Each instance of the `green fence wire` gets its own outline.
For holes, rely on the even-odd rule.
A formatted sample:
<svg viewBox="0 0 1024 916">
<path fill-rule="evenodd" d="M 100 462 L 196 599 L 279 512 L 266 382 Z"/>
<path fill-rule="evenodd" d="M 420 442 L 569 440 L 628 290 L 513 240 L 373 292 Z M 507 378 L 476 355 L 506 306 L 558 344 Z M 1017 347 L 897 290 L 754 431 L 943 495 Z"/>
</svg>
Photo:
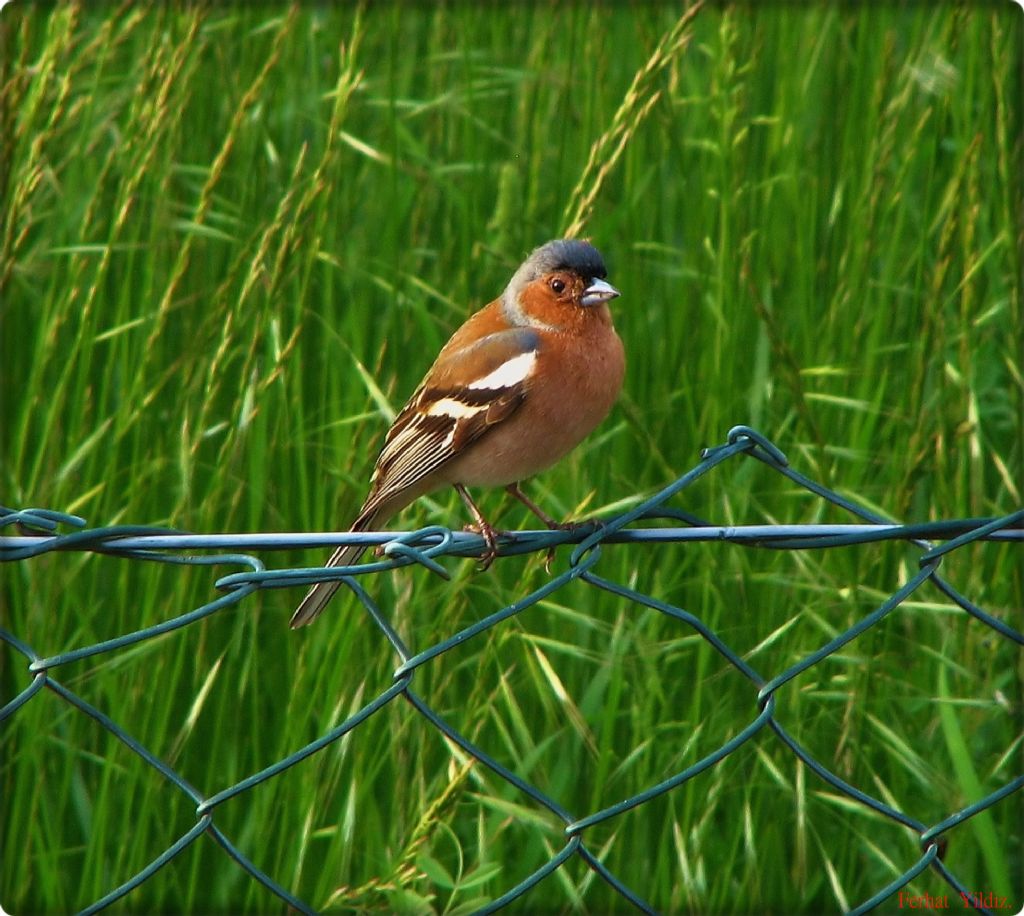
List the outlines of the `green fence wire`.
<svg viewBox="0 0 1024 916">
<path fill-rule="evenodd" d="M 794 471 L 777 447 L 750 427 L 734 427 L 723 445 L 704 450 L 700 463 L 657 494 L 613 519 L 575 531 L 511 532 L 502 542 L 501 555 L 545 551 L 558 544 L 574 543 L 568 569 L 528 595 L 429 648 L 413 653 L 403 642 L 359 580 L 374 572 L 419 562 L 443 577 L 448 575 L 435 559 L 443 555 L 478 556 L 484 545 L 479 536 L 434 526 L 403 534 L 301 535 L 188 535 L 166 529 L 126 525 L 86 530 L 82 518 L 44 509 L 0 510 L 0 527 L 16 525 L 21 535 L 0 538 L 0 561 L 23 561 L 50 551 L 88 551 L 173 564 L 240 565 L 249 569 L 217 580 L 223 596 L 161 624 L 49 657 L 42 657 L 13 633 L 0 629 L 0 639 L 27 659 L 32 683 L 0 709 L 1 724 L 45 688 L 97 722 L 196 804 L 196 823 L 148 865 L 82 912 L 94 913 L 123 898 L 204 834 L 209 834 L 239 867 L 294 909 L 307 914 L 315 911 L 254 865 L 215 823 L 216 808 L 332 745 L 400 696 L 468 755 L 564 822 L 565 845 L 551 859 L 481 911 L 496 912 L 547 878 L 576 855 L 639 911 L 654 912 L 641 895 L 609 871 L 586 843 L 586 829 L 647 803 L 712 767 L 766 728 L 823 781 L 847 798 L 917 833 L 921 855 L 902 874 L 851 911 L 860 914 L 876 907 L 930 867 L 967 901 L 972 892 L 942 861 L 947 835 L 971 818 L 1024 788 L 1024 774 L 933 824 L 921 822 L 843 780 L 811 756 L 775 719 L 775 693 L 786 683 L 857 638 L 927 584 L 1000 636 L 1024 648 L 1024 634 L 963 596 L 938 574 L 944 556 L 980 539 L 1024 543 L 1024 509 L 1001 518 L 968 519 L 913 525 L 895 524 Z M 675 775 L 618 804 L 583 815 L 569 811 L 461 735 L 419 697 L 412 687 L 418 667 L 513 617 L 576 579 L 664 614 L 689 626 L 757 688 L 751 722 L 723 746 Z M 210 795 L 196 788 L 125 731 L 116 721 L 63 685 L 57 676 L 61 667 L 84 658 L 118 651 L 193 623 L 268 587 L 294 586 L 343 575 L 338 569 L 306 568 L 268 570 L 250 554 L 182 555 L 168 551 L 237 548 L 262 550 L 331 545 L 340 543 L 384 544 L 385 559 L 363 565 L 343 582 L 358 598 L 401 660 L 392 685 L 344 722 L 278 762 Z M 694 614 L 596 574 L 603 543 L 724 541 L 772 549 L 823 549 L 888 540 L 905 540 L 921 548 L 918 572 L 866 617 L 775 677 L 763 677 Z M 671 498 L 712 469 L 739 454 L 759 460 L 798 485 L 861 520 L 862 524 L 716 526 L 666 505 Z M 625 527 L 642 519 L 675 520 L 679 526 L 639 529 Z M 82 529 L 68 534 L 55 534 L 59 525 Z"/>
</svg>

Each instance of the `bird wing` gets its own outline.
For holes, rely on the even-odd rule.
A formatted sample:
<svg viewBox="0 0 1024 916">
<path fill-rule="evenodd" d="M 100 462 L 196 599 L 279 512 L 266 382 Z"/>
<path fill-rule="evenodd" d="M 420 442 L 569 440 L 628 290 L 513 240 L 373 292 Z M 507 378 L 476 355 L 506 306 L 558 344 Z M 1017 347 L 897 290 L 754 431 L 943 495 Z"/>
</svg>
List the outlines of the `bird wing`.
<svg viewBox="0 0 1024 916">
<path fill-rule="evenodd" d="M 527 398 L 538 355 L 539 336 L 530 329 L 517 328 L 492 333 L 461 349 L 444 351 L 393 423 L 376 464 L 370 493 L 361 514 L 371 512 L 403 491 L 415 485 L 460 454 L 495 426 L 513 414 Z"/>
</svg>

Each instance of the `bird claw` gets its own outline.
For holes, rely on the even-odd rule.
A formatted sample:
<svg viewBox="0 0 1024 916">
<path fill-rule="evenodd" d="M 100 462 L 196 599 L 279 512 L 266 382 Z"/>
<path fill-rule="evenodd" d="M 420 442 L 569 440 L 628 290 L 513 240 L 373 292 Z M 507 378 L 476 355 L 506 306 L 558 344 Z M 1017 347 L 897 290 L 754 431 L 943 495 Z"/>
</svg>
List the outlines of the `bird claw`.
<svg viewBox="0 0 1024 916">
<path fill-rule="evenodd" d="M 575 531 L 582 528 L 590 528 L 599 524 L 594 520 L 584 520 L 577 522 L 570 521 L 566 522 L 558 522 L 551 526 L 552 530 Z"/>
<path fill-rule="evenodd" d="M 464 530 L 480 535 L 484 539 L 486 546 L 478 561 L 478 569 L 485 572 L 492 564 L 498 554 L 497 533 L 493 527 L 486 523 L 465 525 Z"/>
<path fill-rule="evenodd" d="M 553 546 L 548 548 L 545 555 L 544 565 L 545 573 L 550 576 L 551 574 L 551 567 L 555 557 L 555 547 Z"/>
<path fill-rule="evenodd" d="M 601 524 L 597 519 L 589 519 L 578 522 L 553 522 L 548 525 L 549 529 L 567 531 L 573 532 L 582 529 L 596 530 Z M 551 567 L 555 557 L 556 546 L 550 546 L 546 552 L 544 564 L 545 571 L 549 576 L 551 573 Z"/>
</svg>

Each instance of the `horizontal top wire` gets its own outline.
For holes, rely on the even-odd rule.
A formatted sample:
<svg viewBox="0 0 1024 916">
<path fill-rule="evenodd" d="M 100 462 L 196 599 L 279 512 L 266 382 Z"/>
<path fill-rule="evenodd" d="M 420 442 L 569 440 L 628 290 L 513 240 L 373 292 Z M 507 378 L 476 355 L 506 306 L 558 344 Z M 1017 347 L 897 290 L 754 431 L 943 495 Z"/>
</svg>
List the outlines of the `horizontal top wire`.
<svg viewBox="0 0 1024 916">
<path fill-rule="evenodd" d="M 829 524 L 701 526 L 642 528 L 616 531 L 601 539 L 603 543 L 626 543 L 649 542 L 664 543 L 712 541 L 765 542 L 780 540 L 837 540 L 836 544 L 823 544 L 819 546 L 845 546 L 853 539 L 860 543 L 881 540 L 947 540 L 971 531 L 992 520 L 974 518 L 906 525 L 886 524 Z M 147 550 L 254 549 L 298 549 L 335 546 L 339 544 L 363 544 L 369 547 L 400 539 L 408 541 L 415 537 L 417 531 L 350 532 L 279 532 L 203 534 L 183 533 L 103 538 L 101 529 L 94 532 L 104 543 L 104 549 Z M 594 532 L 593 526 L 582 526 L 574 531 L 522 530 L 507 533 L 514 542 L 532 542 L 536 539 L 550 540 L 554 543 L 577 543 Z M 42 553 L 61 537 L 54 536 L 0 536 L 0 551 L 30 548 Z M 1024 542 L 1024 528 L 1002 528 L 983 536 L 984 540 Z M 451 543 L 456 552 L 461 547 L 476 549 L 480 539 L 478 535 L 467 532 L 451 532 Z M 420 542 L 424 546 L 440 540 L 440 535 L 425 535 Z"/>
</svg>

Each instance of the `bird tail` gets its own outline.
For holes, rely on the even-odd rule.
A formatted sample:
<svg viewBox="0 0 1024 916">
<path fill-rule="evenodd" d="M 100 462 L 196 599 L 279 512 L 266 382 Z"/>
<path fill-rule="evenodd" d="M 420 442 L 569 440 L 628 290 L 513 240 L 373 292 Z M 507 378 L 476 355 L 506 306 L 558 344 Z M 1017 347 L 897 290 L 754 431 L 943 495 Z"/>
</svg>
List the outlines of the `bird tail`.
<svg viewBox="0 0 1024 916">
<path fill-rule="evenodd" d="M 291 617 L 290 628 L 296 628 L 310 624 L 319 616 L 340 586 L 340 581 L 319 582 L 311 587 Z M 361 545 L 338 546 L 325 565 L 329 567 L 347 566 L 355 563 L 367 548 Z M 379 520 L 379 512 L 372 510 L 360 514 L 349 530 L 355 532 L 372 529 Z"/>
</svg>

